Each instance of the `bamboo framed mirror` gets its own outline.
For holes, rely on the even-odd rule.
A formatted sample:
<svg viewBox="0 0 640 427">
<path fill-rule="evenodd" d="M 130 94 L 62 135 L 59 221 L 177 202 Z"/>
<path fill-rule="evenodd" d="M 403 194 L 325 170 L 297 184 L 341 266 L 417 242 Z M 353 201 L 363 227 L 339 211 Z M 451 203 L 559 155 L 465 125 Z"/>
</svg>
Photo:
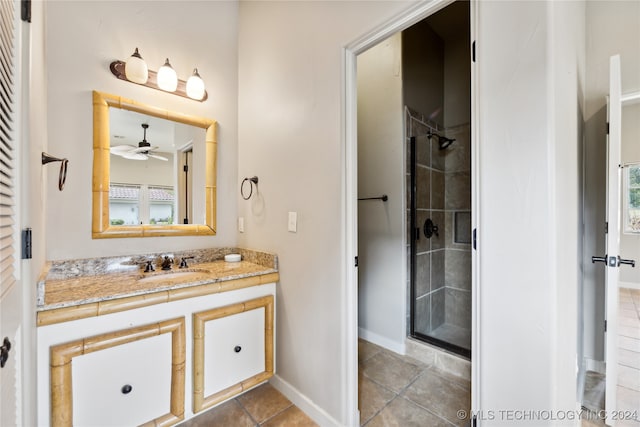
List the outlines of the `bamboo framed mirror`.
<svg viewBox="0 0 640 427">
<path fill-rule="evenodd" d="M 93 239 L 198 235 L 216 235 L 216 151 L 217 147 L 216 132 L 216 121 L 200 117 L 186 115 L 147 105 L 122 97 L 94 91 L 93 96 L 93 170 L 92 193 L 92 235 Z M 113 116 L 119 117 L 121 112 L 129 112 L 143 115 L 147 125 L 140 128 L 140 138 L 146 143 L 149 120 L 161 119 L 170 123 L 196 128 L 202 135 L 202 141 L 192 141 L 193 146 L 198 148 L 200 155 L 195 156 L 195 147 L 193 160 L 201 164 L 200 180 L 195 180 L 192 189 L 193 197 L 201 201 L 197 209 L 195 203 L 187 221 L 186 215 L 174 213 L 172 200 L 173 188 L 159 192 L 165 195 L 164 200 L 165 206 L 171 213 L 164 214 L 163 220 L 149 219 L 149 214 L 137 216 L 133 222 L 126 223 L 121 219 L 114 219 L 110 212 L 110 206 L 114 208 L 114 187 L 121 184 L 114 184 L 111 178 L 112 170 L 112 142 L 115 135 L 112 135 L 110 126 Z M 141 157 L 138 149 L 129 156 L 131 169 L 148 158 L 152 161 L 163 163 L 172 163 L 165 160 L 172 155 L 145 151 Z M 140 193 L 140 199 L 148 202 L 149 196 L 142 193 L 149 188 L 146 184 L 136 190 Z M 186 200 L 184 211 L 189 209 Z M 184 182 L 191 182 L 191 179 L 184 178 Z"/>
</svg>

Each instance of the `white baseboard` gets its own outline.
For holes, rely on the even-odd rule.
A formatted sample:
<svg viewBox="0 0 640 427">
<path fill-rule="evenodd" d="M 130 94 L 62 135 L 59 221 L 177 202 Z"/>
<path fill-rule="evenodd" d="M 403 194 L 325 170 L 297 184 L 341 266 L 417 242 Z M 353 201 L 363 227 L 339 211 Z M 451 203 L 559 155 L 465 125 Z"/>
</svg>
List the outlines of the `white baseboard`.
<svg viewBox="0 0 640 427">
<path fill-rule="evenodd" d="M 606 374 L 606 366 L 604 361 L 600 361 L 592 359 L 586 358 L 585 361 L 585 365 L 586 371 L 590 371 L 595 372 L 602 374 Z"/>
<path fill-rule="evenodd" d="M 358 329 L 358 336 L 363 339 L 399 354 L 404 355 L 406 354 L 406 350 L 404 342 L 397 342 L 370 331 L 360 327 Z"/>
<path fill-rule="evenodd" d="M 313 402 L 306 396 L 290 384 L 277 375 L 274 375 L 269 381 L 270 384 L 279 391 L 320 426 L 325 427 L 340 427 L 341 424 L 325 411 Z"/>
<path fill-rule="evenodd" d="M 640 283 L 632 282 L 623 282 L 621 281 L 618 283 L 620 288 L 626 288 L 640 290 Z"/>
</svg>

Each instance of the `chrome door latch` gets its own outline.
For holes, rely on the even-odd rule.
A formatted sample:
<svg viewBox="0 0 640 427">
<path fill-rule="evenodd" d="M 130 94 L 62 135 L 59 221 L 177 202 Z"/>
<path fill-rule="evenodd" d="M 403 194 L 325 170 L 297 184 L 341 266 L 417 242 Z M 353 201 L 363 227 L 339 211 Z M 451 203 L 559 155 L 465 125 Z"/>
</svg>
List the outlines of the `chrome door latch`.
<svg viewBox="0 0 640 427">
<path fill-rule="evenodd" d="M 635 267 L 635 260 L 629 259 L 623 259 L 619 256 L 613 257 L 615 256 L 608 256 L 606 255 L 603 257 L 592 256 L 592 263 L 600 262 L 605 263 L 610 267 L 618 267 L 622 264 L 629 265 L 632 267 Z"/>
</svg>

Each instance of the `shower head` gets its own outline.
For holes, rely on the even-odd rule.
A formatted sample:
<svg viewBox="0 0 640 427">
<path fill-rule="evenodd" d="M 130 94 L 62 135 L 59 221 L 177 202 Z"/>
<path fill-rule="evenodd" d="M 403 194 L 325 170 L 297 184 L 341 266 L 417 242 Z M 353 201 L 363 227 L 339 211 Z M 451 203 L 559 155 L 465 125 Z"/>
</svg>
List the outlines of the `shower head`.
<svg viewBox="0 0 640 427">
<path fill-rule="evenodd" d="M 443 150 L 449 147 L 456 139 L 454 138 L 448 138 L 438 134 L 431 131 L 429 131 L 427 135 L 428 138 L 437 137 L 440 151 L 441 150 Z"/>
<path fill-rule="evenodd" d="M 450 146 L 455 140 L 455 139 L 443 137 L 440 137 L 438 141 L 439 143 L 439 149 L 442 150 L 443 150 Z"/>
</svg>

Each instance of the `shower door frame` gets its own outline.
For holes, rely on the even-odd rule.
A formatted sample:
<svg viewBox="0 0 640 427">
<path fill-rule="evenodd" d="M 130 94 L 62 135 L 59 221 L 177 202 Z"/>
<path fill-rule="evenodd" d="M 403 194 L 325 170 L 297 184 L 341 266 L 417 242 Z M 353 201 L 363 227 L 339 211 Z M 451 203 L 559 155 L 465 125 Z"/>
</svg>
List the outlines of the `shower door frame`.
<svg viewBox="0 0 640 427">
<path fill-rule="evenodd" d="M 415 327 L 416 303 L 416 283 L 417 245 L 417 234 L 421 233 L 417 223 L 416 200 L 416 135 L 411 135 L 410 138 L 410 190 L 410 224 L 409 229 L 411 234 L 410 241 L 410 311 L 409 321 L 410 325 L 409 331 L 411 336 L 420 340 L 437 346 L 445 350 L 456 354 L 471 360 L 473 346 L 469 349 L 454 344 L 417 331 Z M 470 303 L 473 307 L 473 298 Z"/>
</svg>

